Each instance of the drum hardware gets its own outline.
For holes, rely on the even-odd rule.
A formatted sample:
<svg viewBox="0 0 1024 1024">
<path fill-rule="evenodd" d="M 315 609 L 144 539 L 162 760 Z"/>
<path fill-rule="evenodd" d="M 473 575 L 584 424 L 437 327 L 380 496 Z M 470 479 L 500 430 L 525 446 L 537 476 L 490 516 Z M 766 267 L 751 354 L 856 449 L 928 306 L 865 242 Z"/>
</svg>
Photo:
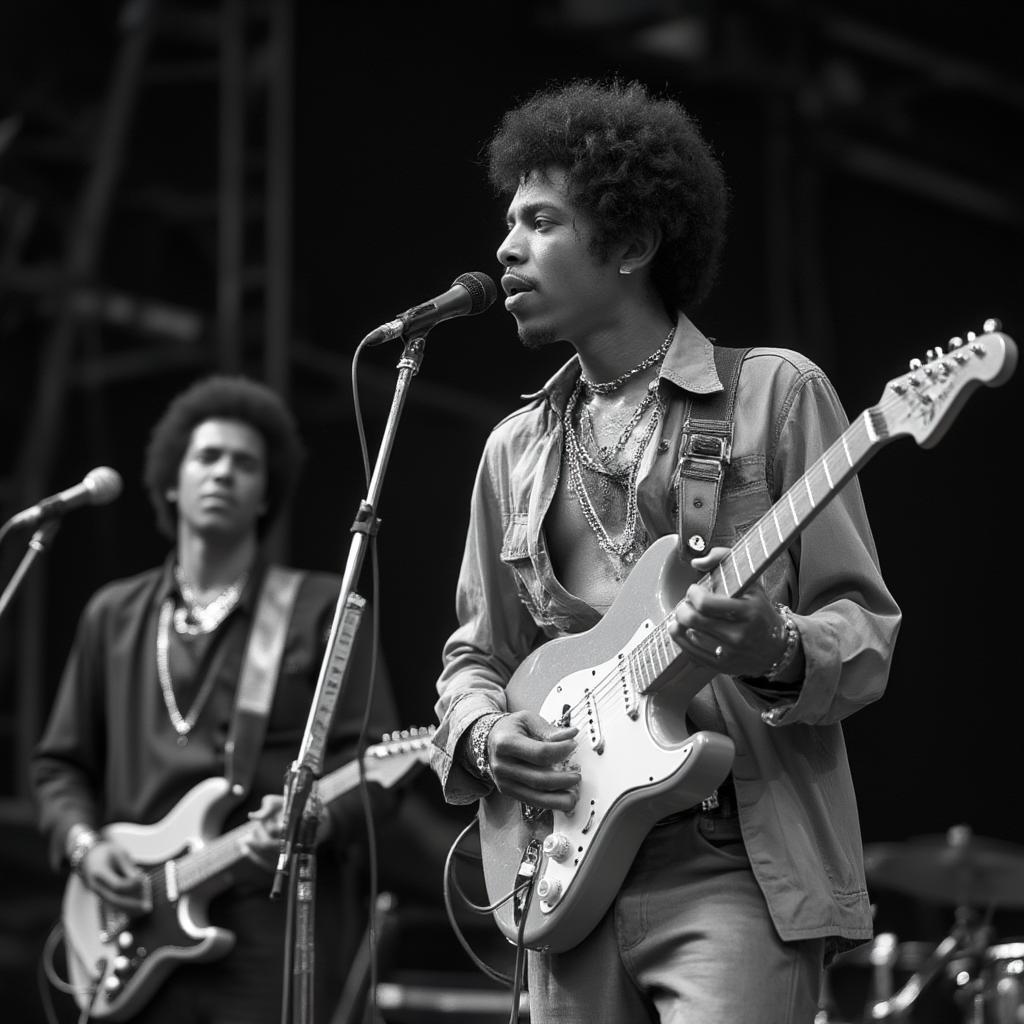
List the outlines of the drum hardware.
<svg viewBox="0 0 1024 1024">
<path fill-rule="evenodd" d="M 954 985 L 953 999 L 961 1011 L 963 1024 L 1024 1024 L 1024 943 L 993 945 L 992 916 L 997 906 L 1013 909 L 1024 908 L 1024 847 L 1002 841 L 976 837 L 968 825 L 955 825 L 942 836 L 923 836 L 901 843 L 865 846 L 865 864 L 869 884 L 895 890 L 920 900 L 954 906 L 954 923 L 950 932 L 899 989 L 871 1002 L 867 1020 L 905 1020 L 924 992 L 942 977 Z M 888 937 L 879 950 L 873 947 L 877 969 L 874 992 L 877 997 L 887 984 L 885 952 L 890 946 Z"/>
<path fill-rule="evenodd" d="M 922 900 L 959 907 L 1000 907 L 1010 909 L 1024 908 L 1024 846 L 975 836 L 969 825 L 952 826 L 945 835 L 919 837 L 901 843 L 873 844 L 865 847 L 865 866 L 869 882 L 873 885 L 896 890 Z"/>
<path fill-rule="evenodd" d="M 892 995 L 874 1002 L 870 1007 L 869 1019 L 873 1021 L 905 1019 L 924 991 L 940 978 L 950 976 L 948 968 L 953 967 L 953 977 L 957 988 L 956 1001 L 967 1008 L 963 1024 L 985 1024 L 983 1017 L 976 1015 L 981 1012 L 983 995 L 980 965 L 985 951 L 991 942 L 992 930 L 987 921 L 979 921 L 975 912 L 969 907 L 957 907 L 952 931 L 938 944 L 922 966 Z"/>
</svg>

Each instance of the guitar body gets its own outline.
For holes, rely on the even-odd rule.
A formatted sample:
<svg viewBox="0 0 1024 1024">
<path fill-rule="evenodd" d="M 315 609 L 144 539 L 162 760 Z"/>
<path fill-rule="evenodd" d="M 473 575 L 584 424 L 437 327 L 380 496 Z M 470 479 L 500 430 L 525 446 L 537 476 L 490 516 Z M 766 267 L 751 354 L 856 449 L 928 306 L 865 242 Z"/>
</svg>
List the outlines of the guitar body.
<svg viewBox="0 0 1024 1024">
<path fill-rule="evenodd" d="M 657 540 L 636 564 L 609 611 L 591 631 L 552 640 L 531 654 L 513 675 L 507 687 L 509 710 L 534 710 L 550 722 L 565 721 L 580 728 L 574 757 L 582 776 L 578 800 L 573 812 L 535 812 L 496 792 L 480 802 L 479 817 L 484 879 L 490 903 L 500 901 L 531 876 L 534 880 L 534 893 L 524 916 L 522 898 L 505 901 L 494 916 L 503 935 L 530 948 L 560 952 L 572 947 L 593 929 L 610 904 L 648 831 L 660 817 L 698 804 L 724 780 L 733 762 L 733 741 L 715 732 L 690 733 L 684 716 L 691 699 L 714 675 L 679 656 L 641 693 L 620 676 L 624 658 L 642 644 L 682 598 L 693 577 L 678 557 L 674 535 Z"/>
<path fill-rule="evenodd" d="M 192 788 L 163 820 L 151 827 L 117 822 L 102 829 L 104 836 L 119 843 L 145 872 L 152 906 L 150 911 L 133 919 L 107 906 L 75 873 L 69 876 L 63 897 L 62 916 L 69 973 L 77 1006 L 92 1019 L 118 1021 L 134 1016 L 173 969 L 183 963 L 215 960 L 227 954 L 236 944 L 233 932 L 209 924 L 207 913 L 209 899 L 232 884 L 232 868 L 244 859 L 243 842 L 258 826 L 250 820 L 221 835 L 220 829 L 229 809 L 237 802 L 226 779 L 210 777 Z M 389 789 L 429 760 L 433 727 L 387 733 L 382 742 L 367 748 L 361 761 L 351 761 L 317 780 L 317 792 L 324 807 L 359 786 L 362 778 Z"/>
<path fill-rule="evenodd" d="M 115 822 L 102 829 L 104 836 L 120 843 L 141 866 L 153 868 L 152 912 L 133 919 L 108 907 L 75 873 L 68 878 L 62 908 L 68 953 L 68 968 L 79 1006 L 95 1019 L 120 1020 L 134 1013 L 179 963 L 213 960 L 227 954 L 236 943 L 233 933 L 209 924 L 206 913 L 209 898 L 229 881 L 222 875 L 198 891 L 175 893 L 173 859 L 198 850 L 220 833 L 220 827 L 233 799 L 226 779 L 213 777 L 196 785 L 163 820 L 151 826 Z"/>
<path fill-rule="evenodd" d="M 609 907 L 646 833 L 660 817 L 697 804 L 726 778 L 735 752 L 730 738 L 711 732 L 688 733 L 685 717 L 689 702 L 714 674 L 688 661 L 670 636 L 671 613 L 691 582 L 730 598 L 745 592 L 878 448 L 901 435 L 911 435 L 923 448 L 935 445 L 968 395 L 981 385 L 999 386 L 1013 374 L 1017 361 L 1016 343 L 992 320 L 985 322 L 985 334 L 952 339 L 947 350 L 929 350 L 927 364 L 913 359 L 909 373 L 889 381 L 878 404 L 864 411 L 754 525 L 750 526 L 713 570 L 698 581 L 678 557 L 676 536 L 661 537 L 642 555 L 600 623 L 584 633 L 552 640 L 531 654 L 514 673 L 507 688 L 509 710 L 534 710 L 548 721 L 578 726 L 576 761 L 582 777 L 577 807 L 569 814 L 527 808 L 496 793 L 482 800 L 478 811 L 485 886 L 499 928 L 509 940 L 537 950 L 566 951 L 587 935 Z"/>
</svg>

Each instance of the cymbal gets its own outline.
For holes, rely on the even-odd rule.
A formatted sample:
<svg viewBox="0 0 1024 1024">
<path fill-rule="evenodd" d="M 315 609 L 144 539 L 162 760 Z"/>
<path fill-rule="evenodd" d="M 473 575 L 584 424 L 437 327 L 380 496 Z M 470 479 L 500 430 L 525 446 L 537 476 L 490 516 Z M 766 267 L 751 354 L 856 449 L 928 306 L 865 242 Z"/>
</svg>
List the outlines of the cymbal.
<svg viewBox="0 0 1024 1024">
<path fill-rule="evenodd" d="M 944 835 L 929 835 L 913 838 L 904 842 L 865 845 L 865 866 L 869 883 L 899 891 L 921 900 L 956 906 L 1001 906 L 1007 908 L 1024 908 L 1024 846 L 998 840 L 976 837 L 967 825 L 951 827 Z"/>
</svg>

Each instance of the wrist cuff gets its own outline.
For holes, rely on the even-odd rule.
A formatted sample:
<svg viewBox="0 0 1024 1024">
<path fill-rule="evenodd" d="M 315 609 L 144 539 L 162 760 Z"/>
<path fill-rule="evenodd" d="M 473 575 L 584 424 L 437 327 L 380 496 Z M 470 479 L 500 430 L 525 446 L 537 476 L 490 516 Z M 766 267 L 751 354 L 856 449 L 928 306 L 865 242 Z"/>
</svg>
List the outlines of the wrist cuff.
<svg viewBox="0 0 1024 1024">
<path fill-rule="evenodd" d="M 783 629 L 785 644 L 781 653 L 774 663 L 765 671 L 764 678 L 771 682 L 776 682 L 778 678 L 791 664 L 796 654 L 800 640 L 800 634 L 793 618 L 791 610 L 785 605 L 777 603 L 776 607 L 783 618 Z"/>
<path fill-rule="evenodd" d="M 69 833 L 68 851 L 67 855 L 70 868 L 72 872 L 77 872 L 86 855 L 98 844 L 101 838 L 99 834 L 91 828 L 86 826 L 75 826 Z"/>
<path fill-rule="evenodd" d="M 471 768 L 480 779 L 491 781 L 491 774 L 487 744 L 490 732 L 499 719 L 505 716 L 505 712 L 491 712 L 483 715 L 474 722 L 470 729 L 469 750 Z"/>
</svg>

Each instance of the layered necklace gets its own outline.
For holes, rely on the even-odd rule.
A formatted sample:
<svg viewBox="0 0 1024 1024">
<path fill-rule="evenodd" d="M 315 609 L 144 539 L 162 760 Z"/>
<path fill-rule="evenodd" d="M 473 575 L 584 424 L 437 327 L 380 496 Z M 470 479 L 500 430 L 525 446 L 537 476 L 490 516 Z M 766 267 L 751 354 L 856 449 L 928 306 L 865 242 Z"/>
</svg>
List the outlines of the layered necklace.
<svg viewBox="0 0 1024 1024">
<path fill-rule="evenodd" d="M 211 694 L 216 681 L 216 673 L 209 672 L 186 715 L 182 715 L 175 697 L 170 669 L 169 652 L 170 629 L 172 624 L 179 635 L 195 636 L 208 634 L 217 628 L 237 604 L 248 578 L 248 572 L 244 572 L 217 596 L 204 604 L 198 600 L 195 590 L 184 575 L 180 566 L 175 566 L 175 577 L 184 603 L 183 607 L 176 608 L 174 598 L 167 598 L 161 607 L 158 620 L 156 642 L 156 660 L 158 681 L 170 721 L 178 736 L 177 742 L 181 747 L 187 744 L 189 735 Z"/>
<path fill-rule="evenodd" d="M 601 548 L 614 561 L 616 579 L 620 579 L 646 546 L 647 539 L 638 514 L 637 481 L 642 458 L 663 416 L 664 406 L 657 379 L 652 381 L 614 442 L 603 446 L 597 442 L 592 415 L 586 403 L 581 401 L 584 391 L 604 395 L 614 392 L 638 374 L 662 361 L 676 332 L 673 326 L 661 346 L 632 368 L 610 382 L 595 383 L 581 374 L 566 406 L 564 417 L 564 440 L 569 489 L 576 495 L 584 518 Z M 624 504 L 622 528 L 617 538 L 612 536 L 597 506 L 611 519 L 615 519 L 614 510 Z M 651 415 L 631 451 L 627 453 L 627 446 L 649 409 Z"/>
<path fill-rule="evenodd" d="M 244 572 L 214 598 L 204 603 L 200 601 L 193 587 L 178 564 L 175 568 L 175 578 L 181 594 L 183 606 L 176 609 L 173 616 L 174 628 L 179 634 L 196 635 L 209 633 L 215 630 L 237 604 L 248 578 L 248 571 Z"/>
</svg>

